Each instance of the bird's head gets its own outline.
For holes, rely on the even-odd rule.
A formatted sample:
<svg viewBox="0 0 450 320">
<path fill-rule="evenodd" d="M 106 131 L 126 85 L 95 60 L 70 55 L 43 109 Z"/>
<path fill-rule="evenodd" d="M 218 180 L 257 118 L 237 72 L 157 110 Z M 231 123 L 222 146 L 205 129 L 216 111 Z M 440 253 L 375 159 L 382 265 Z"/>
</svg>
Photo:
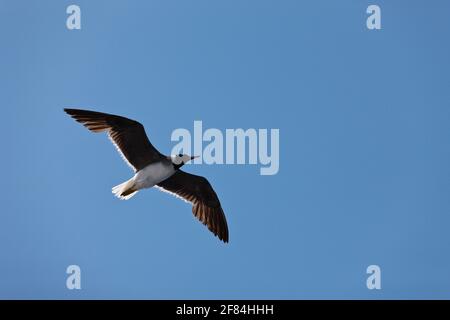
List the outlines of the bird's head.
<svg viewBox="0 0 450 320">
<path fill-rule="evenodd" d="M 199 156 L 190 156 L 185 154 L 181 154 L 181 153 L 177 155 L 172 155 L 171 158 L 172 162 L 177 169 L 179 168 L 188 162 L 198 157 Z"/>
</svg>

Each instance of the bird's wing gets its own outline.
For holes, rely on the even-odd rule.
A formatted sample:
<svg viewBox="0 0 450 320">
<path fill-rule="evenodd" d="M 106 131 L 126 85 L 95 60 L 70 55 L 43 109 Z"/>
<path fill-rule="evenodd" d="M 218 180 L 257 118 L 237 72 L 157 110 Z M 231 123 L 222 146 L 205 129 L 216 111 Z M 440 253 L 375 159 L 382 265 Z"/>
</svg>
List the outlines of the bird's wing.
<svg viewBox="0 0 450 320">
<path fill-rule="evenodd" d="M 178 169 L 175 174 L 156 185 L 163 191 L 170 193 L 193 204 L 192 210 L 193 214 L 213 233 L 221 240 L 226 243 L 229 240 L 228 229 L 226 218 L 217 195 L 206 178 L 199 176 L 187 173 Z"/>
<path fill-rule="evenodd" d="M 149 141 L 144 128 L 139 122 L 124 117 L 92 111 L 65 108 L 64 111 L 77 121 L 81 123 L 90 130 L 94 132 L 101 132 L 106 131 L 119 152 L 127 163 L 136 171 L 138 171 L 151 163 L 158 161 L 163 157 Z"/>
</svg>

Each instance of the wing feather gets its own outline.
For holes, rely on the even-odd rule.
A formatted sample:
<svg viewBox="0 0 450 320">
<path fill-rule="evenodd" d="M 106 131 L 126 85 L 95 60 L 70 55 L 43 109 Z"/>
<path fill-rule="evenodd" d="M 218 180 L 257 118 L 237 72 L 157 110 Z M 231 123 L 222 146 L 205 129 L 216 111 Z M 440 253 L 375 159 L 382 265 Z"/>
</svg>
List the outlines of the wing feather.
<svg viewBox="0 0 450 320">
<path fill-rule="evenodd" d="M 175 174 L 157 185 L 160 190 L 173 194 L 177 197 L 189 202 L 193 205 L 192 210 L 194 216 L 201 222 L 208 227 L 209 230 L 221 240 L 227 243 L 229 240 L 229 233 L 226 218 L 216 193 L 206 178 L 187 173 L 179 169 Z"/>
<path fill-rule="evenodd" d="M 135 171 L 139 171 L 149 164 L 161 160 L 164 156 L 156 150 L 156 149 L 150 142 L 146 134 L 143 126 L 139 122 L 120 116 L 104 113 L 92 111 L 66 108 L 64 111 L 77 121 L 87 127 L 90 131 L 98 133 L 106 131 L 111 141 L 127 164 Z"/>
</svg>

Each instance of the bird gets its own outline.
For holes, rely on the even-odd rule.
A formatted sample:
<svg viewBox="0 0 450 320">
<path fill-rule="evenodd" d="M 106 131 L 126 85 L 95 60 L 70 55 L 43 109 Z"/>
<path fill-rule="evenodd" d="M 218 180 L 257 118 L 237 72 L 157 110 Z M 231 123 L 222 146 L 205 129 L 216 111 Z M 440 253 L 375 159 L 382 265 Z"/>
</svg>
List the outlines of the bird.
<svg viewBox="0 0 450 320">
<path fill-rule="evenodd" d="M 169 193 L 191 204 L 193 215 L 201 222 L 217 237 L 225 243 L 229 243 L 229 235 L 227 221 L 219 199 L 216 193 L 209 182 L 205 177 L 192 174 L 181 170 L 182 166 L 197 157 L 181 154 L 166 156 L 161 153 L 153 146 L 148 138 L 143 125 L 137 121 L 121 116 L 94 111 L 69 108 L 64 108 L 65 113 L 94 133 L 106 132 L 111 141 L 127 164 L 134 170 L 134 177 L 112 188 L 112 193 L 120 199 L 127 200 L 134 196 L 139 190 L 155 187 L 162 191 Z"/>
</svg>

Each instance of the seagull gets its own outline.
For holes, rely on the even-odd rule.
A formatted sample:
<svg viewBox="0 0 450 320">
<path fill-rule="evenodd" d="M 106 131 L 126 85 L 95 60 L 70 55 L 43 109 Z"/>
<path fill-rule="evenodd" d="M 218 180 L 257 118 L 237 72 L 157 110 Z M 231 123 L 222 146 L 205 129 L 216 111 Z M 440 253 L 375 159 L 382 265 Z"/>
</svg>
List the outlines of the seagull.
<svg viewBox="0 0 450 320">
<path fill-rule="evenodd" d="M 171 194 L 187 202 L 192 204 L 192 212 L 212 233 L 225 243 L 229 241 L 227 221 L 218 197 L 211 185 L 206 178 L 188 173 L 180 170 L 182 166 L 197 157 L 184 154 L 168 156 L 163 155 L 151 144 L 141 123 L 121 116 L 93 111 L 65 108 L 64 111 L 74 119 L 95 133 L 107 132 L 111 141 L 127 164 L 134 170 L 135 174 L 132 178 L 112 188 L 113 194 L 122 200 L 127 200 L 134 196 L 139 190 L 154 187 Z"/>
</svg>

